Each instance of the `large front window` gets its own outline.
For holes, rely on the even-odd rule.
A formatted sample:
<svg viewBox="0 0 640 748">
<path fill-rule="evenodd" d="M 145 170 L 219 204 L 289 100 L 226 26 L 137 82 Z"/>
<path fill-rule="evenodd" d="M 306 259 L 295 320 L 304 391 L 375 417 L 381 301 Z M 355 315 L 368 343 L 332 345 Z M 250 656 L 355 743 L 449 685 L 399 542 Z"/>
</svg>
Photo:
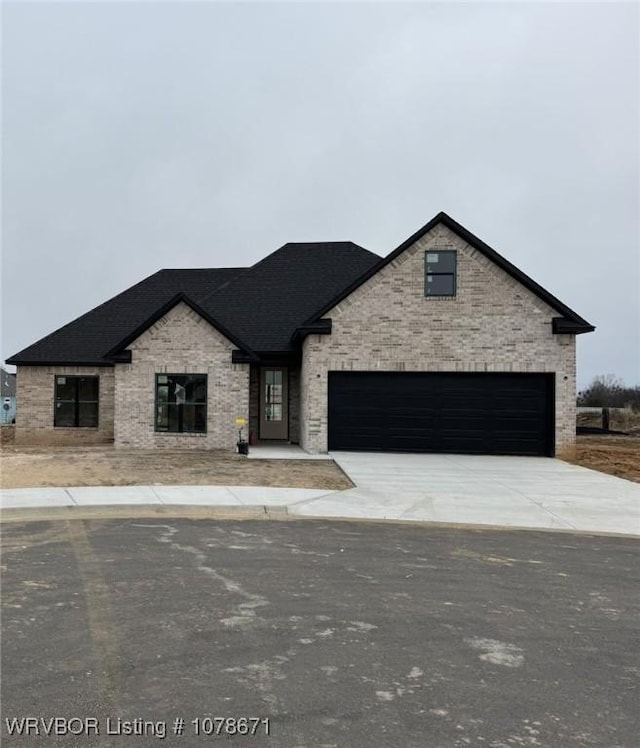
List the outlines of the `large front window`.
<svg viewBox="0 0 640 748">
<path fill-rule="evenodd" d="M 156 374 L 155 430 L 159 432 L 182 433 L 206 433 L 207 381 L 207 374 Z"/>
<path fill-rule="evenodd" d="M 80 376 L 56 375 L 55 380 L 54 407 L 54 427 L 98 427 L 99 403 L 99 376 Z"/>
</svg>

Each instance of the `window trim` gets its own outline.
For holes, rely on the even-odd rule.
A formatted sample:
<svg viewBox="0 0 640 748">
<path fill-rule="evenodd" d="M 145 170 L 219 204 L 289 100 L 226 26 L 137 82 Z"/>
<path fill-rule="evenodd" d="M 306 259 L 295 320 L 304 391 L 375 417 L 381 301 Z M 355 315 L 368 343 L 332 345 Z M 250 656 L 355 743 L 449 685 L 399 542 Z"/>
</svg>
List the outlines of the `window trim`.
<svg viewBox="0 0 640 748">
<path fill-rule="evenodd" d="M 167 435 L 190 436 L 206 436 L 208 432 L 208 403 L 209 399 L 208 378 L 208 373 L 192 372 L 186 373 L 156 372 L 154 378 L 154 433 Z M 158 429 L 158 414 L 159 404 L 158 395 L 159 377 L 203 377 L 205 386 L 205 403 L 186 402 L 181 405 L 196 405 L 204 408 L 204 430 L 200 431 L 174 431 L 167 429 Z M 177 403 L 167 403 L 175 405 Z"/>
<path fill-rule="evenodd" d="M 53 425 L 54 429 L 98 429 L 100 425 L 100 375 L 86 374 L 54 374 L 53 416 Z M 56 420 L 58 398 L 57 397 L 58 378 L 65 378 L 65 380 L 95 379 L 97 386 L 97 393 L 96 400 L 86 400 L 81 402 L 86 403 L 95 403 L 97 406 L 97 417 L 95 425 L 87 426 L 82 426 L 79 424 L 80 416 L 80 408 L 79 389 L 77 385 L 75 386 L 74 401 L 64 400 L 60 402 L 68 403 L 73 402 L 74 408 L 74 425 L 57 425 Z"/>
<path fill-rule="evenodd" d="M 433 248 L 425 250 L 424 259 L 424 294 L 425 298 L 455 298 L 457 295 L 457 250 L 453 249 L 437 249 Z M 452 255 L 454 260 L 453 265 L 453 271 L 441 272 L 432 272 L 427 273 L 427 257 L 429 253 L 445 254 Z M 427 275 L 447 277 L 451 277 L 453 281 L 453 288 L 452 293 L 428 293 L 427 280 Z"/>
</svg>

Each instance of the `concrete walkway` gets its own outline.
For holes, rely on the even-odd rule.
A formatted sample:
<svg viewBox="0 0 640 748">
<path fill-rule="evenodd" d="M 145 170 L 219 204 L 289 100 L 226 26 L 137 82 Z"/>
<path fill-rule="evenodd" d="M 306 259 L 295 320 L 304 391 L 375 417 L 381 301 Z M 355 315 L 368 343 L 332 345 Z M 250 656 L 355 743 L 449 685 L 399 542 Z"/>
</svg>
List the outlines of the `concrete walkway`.
<svg viewBox="0 0 640 748">
<path fill-rule="evenodd" d="M 330 455 L 357 487 L 346 491 L 238 486 L 142 486 L 6 489 L 1 492 L 0 503 L 7 519 L 17 511 L 32 508 L 126 506 L 187 507 L 234 507 L 246 517 L 253 508 L 256 516 L 268 515 L 273 507 L 279 516 L 320 517 L 411 521 L 626 534 L 640 536 L 640 484 L 548 458 L 361 453 L 343 452 Z M 295 449 L 284 449 L 278 457 L 291 459 Z M 309 457 L 298 448 L 297 458 Z M 275 450 L 271 455 L 267 459 L 277 459 Z"/>
<path fill-rule="evenodd" d="M 5 489 L 1 491 L 1 509 L 34 507 L 116 505 L 172 505 L 284 507 L 326 496 L 328 492 L 324 489 L 286 488 L 243 486 L 119 486 Z"/>
</svg>

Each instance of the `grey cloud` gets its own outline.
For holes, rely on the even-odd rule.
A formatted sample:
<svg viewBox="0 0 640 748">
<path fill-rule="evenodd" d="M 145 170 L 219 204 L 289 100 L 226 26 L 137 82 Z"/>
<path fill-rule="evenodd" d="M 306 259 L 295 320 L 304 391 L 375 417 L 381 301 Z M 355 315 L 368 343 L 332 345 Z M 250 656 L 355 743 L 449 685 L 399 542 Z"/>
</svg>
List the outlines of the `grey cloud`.
<svg viewBox="0 0 640 748">
<path fill-rule="evenodd" d="M 351 239 L 384 255 L 442 208 L 594 323 L 599 330 L 579 339 L 579 383 L 611 370 L 633 384 L 640 381 L 639 91 L 638 8 L 631 4 L 271 4 L 181 3 L 5 4 L 3 26 L 3 358 L 9 355 L 161 267 L 247 265 L 289 240 Z"/>
</svg>

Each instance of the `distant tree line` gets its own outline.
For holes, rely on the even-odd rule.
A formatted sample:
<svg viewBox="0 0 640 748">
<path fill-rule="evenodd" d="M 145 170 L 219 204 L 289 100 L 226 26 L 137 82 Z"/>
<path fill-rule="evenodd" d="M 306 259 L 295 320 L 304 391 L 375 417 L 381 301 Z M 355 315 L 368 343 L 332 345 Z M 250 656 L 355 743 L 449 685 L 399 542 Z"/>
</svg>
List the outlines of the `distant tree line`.
<svg viewBox="0 0 640 748">
<path fill-rule="evenodd" d="M 640 411 L 640 386 L 626 387 L 622 380 L 610 374 L 595 377 L 587 388 L 578 393 L 577 405 L 587 407 L 630 407 L 635 411 Z"/>
</svg>

